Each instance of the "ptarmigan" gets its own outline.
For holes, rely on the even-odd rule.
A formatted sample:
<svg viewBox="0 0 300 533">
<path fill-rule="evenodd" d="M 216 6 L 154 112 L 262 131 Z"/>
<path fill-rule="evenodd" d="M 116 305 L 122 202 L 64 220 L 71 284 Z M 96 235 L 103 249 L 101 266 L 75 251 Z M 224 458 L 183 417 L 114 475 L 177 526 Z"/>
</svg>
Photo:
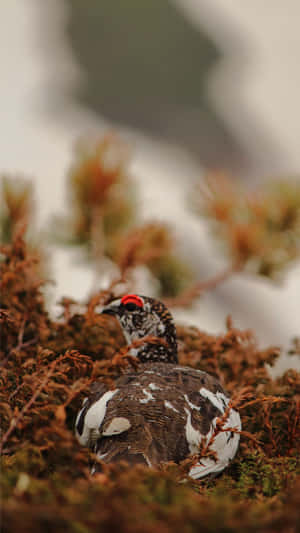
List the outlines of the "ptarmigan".
<svg viewBox="0 0 300 533">
<path fill-rule="evenodd" d="M 80 443 L 93 449 L 99 459 L 107 463 L 125 460 L 131 464 L 141 463 L 150 466 L 169 461 L 179 462 L 189 456 L 198 452 L 200 443 L 207 443 L 215 430 L 217 418 L 221 418 L 229 402 L 229 397 L 215 378 L 202 371 L 178 365 L 176 331 L 171 315 L 163 303 L 152 298 L 130 294 L 104 308 L 103 313 L 112 315 L 119 321 L 126 340 L 129 345 L 134 341 L 150 335 L 164 339 L 162 344 L 146 342 L 137 348 L 131 348 L 129 353 L 139 359 L 137 371 L 129 367 L 126 373 L 117 379 L 115 389 L 110 391 L 104 383 L 94 383 L 89 397 L 85 399 L 76 420 L 76 434 Z M 197 464 L 190 469 L 189 475 L 194 478 L 200 478 L 209 474 L 219 473 L 226 467 L 236 454 L 239 442 L 239 434 L 229 430 L 232 428 L 241 429 L 240 416 L 236 410 L 231 409 L 223 427 L 226 431 L 218 432 L 211 446 L 211 450 L 216 451 L 217 459 L 206 457 L 199 459 Z"/>
</svg>

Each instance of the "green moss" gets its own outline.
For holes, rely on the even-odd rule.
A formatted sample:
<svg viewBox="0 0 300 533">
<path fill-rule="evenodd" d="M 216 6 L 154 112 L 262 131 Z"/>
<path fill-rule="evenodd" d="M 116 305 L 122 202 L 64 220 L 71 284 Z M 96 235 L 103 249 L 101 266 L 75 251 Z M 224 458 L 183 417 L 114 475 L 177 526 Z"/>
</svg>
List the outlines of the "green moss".
<svg viewBox="0 0 300 533">
<path fill-rule="evenodd" d="M 236 484 L 236 488 L 240 493 L 244 497 L 256 498 L 260 495 L 270 498 L 291 486 L 300 472 L 300 463 L 299 458 L 293 457 L 281 457 L 269 458 L 263 454 L 257 452 L 243 459 L 240 464 L 240 476 Z"/>
</svg>

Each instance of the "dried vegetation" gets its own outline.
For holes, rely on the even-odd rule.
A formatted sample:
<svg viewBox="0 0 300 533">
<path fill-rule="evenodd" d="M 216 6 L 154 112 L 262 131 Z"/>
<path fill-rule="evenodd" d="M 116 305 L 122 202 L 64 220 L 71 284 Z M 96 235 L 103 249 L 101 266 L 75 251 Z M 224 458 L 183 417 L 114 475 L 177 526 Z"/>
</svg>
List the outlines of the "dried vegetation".
<svg viewBox="0 0 300 533">
<path fill-rule="evenodd" d="M 109 288 L 93 296 L 79 313 L 73 300 L 66 298 L 61 301 L 62 315 L 56 321 L 49 317 L 42 290 L 43 284 L 38 254 L 26 243 L 22 224 L 14 224 L 11 215 L 6 220 L 8 244 L 2 245 L 0 267 L 1 375 L 0 397 L 2 469 L 3 532 L 75 532 L 114 531 L 130 533 L 218 531 L 235 532 L 296 533 L 300 528 L 300 373 L 291 369 L 276 379 L 271 378 L 268 368 L 279 356 L 278 348 L 259 350 L 253 332 L 237 330 L 229 318 L 224 335 L 212 336 L 192 327 L 178 326 L 180 363 L 215 374 L 232 395 L 232 404 L 240 410 L 243 427 L 239 452 L 229 468 L 219 477 L 197 481 L 188 479 L 186 474 L 194 459 L 190 458 L 179 465 L 166 464 L 154 469 L 124 465 L 103 465 L 101 473 L 90 476 L 91 455 L 75 441 L 73 429 L 75 416 L 90 385 L 96 380 L 106 380 L 111 386 L 127 365 L 136 366 L 136 361 L 130 357 L 118 326 L 108 317 L 97 314 L 97 306 L 111 300 L 116 294 L 118 280 L 114 280 Z M 206 203 L 211 217 L 214 210 L 215 228 L 221 223 L 220 237 L 231 247 L 232 267 L 225 273 L 204 282 L 199 282 L 175 294 L 174 304 L 189 304 L 202 290 L 208 290 L 246 264 L 258 264 L 257 273 L 270 274 L 281 268 L 272 250 L 285 249 L 288 260 L 296 258 L 295 237 L 299 222 L 295 194 L 277 196 L 280 206 L 271 217 L 267 200 L 251 203 L 244 233 L 233 215 L 239 200 L 232 189 L 229 195 Z M 73 206 L 73 236 L 85 241 L 90 249 L 100 250 L 100 245 L 93 248 L 96 221 L 102 220 L 101 239 L 109 226 L 105 219 L 109 212 L 105 207 L 113 187 L 117 186 L 122 163 L 118 163 L 104 180 L 95 162 L 95 152 L 84 156 L 72 177 L 79 195 Z M 120 280 L 130 277 L 130 271 L 138 264 L 149 265 L 158 277 L 163 256 L 176 257 L 166 230 L 150 224 L 135 230 L 129 223 L 116 225 L 111 239 L 107 236 L 103 246 L 120 266 Z M 84 189 L 91 186 L 90 175 L 99 194 L 93 216 L 90 208 L 95 199 L 95 191 Z M 260 217 L 260 231 L 254 232 L 250 211 Z M 208 444 L 198 451 L 200 456 L 209 455 L 215 433 Z M 216 432 L 223 431 L 226 412 L 217 425 Z M 291 353 L 299 355 L 299 341 L 295 340 Z M 106 150 L 112 139 L 106 140 L 96 150 Z M 120 240 L 117 255 L 113 255 L 114 243 Z M 267 226 L 274 237 L 266 236 Z M 268 248 L 262 244 L 267 238 Z"/>
</svg>

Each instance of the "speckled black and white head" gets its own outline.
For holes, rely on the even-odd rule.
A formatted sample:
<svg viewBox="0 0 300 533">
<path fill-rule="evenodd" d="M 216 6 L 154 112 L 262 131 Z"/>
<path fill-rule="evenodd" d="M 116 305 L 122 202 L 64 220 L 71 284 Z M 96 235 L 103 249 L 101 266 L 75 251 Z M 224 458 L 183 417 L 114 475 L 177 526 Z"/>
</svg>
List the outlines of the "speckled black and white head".
<svg viewBox="0 0 300 533">
<path fill-rule="evenodd" d="M 148 297 L 132 294 L 128 294 L 103 309 L 102 313 L 108 314 L 114 316 L 119 322 L 123 331 L 124 336 L 129 346 L 134 341 L 150 335 L 164 340 L 165 342 L 161 344 L 148 342 L 137 348 L 131 348 L 130 354 L 136 356 L 142 362 L 157 362 L 178 363 L 177 350 L 176 331 L 172 316 L 164 304 L 158 300 Z"/>
</svg>

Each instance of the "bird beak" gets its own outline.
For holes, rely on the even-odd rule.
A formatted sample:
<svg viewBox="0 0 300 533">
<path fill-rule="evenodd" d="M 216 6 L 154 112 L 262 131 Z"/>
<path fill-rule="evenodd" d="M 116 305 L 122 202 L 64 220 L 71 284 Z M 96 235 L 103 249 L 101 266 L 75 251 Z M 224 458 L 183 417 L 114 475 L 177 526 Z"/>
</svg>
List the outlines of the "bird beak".
<svg viewBox="0 0 300 533">
<path fill-rule="evenodd" d="M 105 314 L 117 317 L 119 313 L 118 312 L 119 308 L 116 306 L 109 306 L 111 307 L 104 308 L 101 313 L 101 314 Z"/>
</svg>

